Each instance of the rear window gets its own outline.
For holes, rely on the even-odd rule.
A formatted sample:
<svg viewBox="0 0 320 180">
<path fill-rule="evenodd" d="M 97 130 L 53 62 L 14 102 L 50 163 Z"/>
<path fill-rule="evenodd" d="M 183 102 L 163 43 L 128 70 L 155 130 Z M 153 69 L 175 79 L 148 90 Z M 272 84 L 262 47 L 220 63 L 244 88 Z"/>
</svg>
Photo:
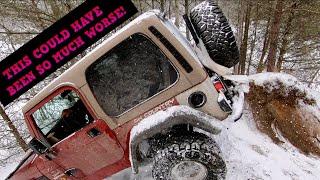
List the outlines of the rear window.
<svg viewBox="0 0 320 180">
<path fill-rule="evenodd" d="M 156 45 L 142 34 L 135 34 L 120 43 L 115 47 L 101 57 L 86 70 L 86 78 L 89 85 L 98 102 L 105 112 L 110 116 L 117 116 L 121 114 L 152 96 L 167 88 L 178 80 L 178 73 L 171 64 L 168 59 Z"/>
</svg>

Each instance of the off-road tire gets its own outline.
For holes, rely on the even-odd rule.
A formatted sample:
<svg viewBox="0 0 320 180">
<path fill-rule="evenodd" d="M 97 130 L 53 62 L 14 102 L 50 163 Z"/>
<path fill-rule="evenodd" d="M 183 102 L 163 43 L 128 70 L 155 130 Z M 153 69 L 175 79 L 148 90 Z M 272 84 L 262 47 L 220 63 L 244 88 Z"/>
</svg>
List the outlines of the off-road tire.
<svg viewBox="0 0 320 180">
<path fill-rule="evenodd" d="M 203 42 L 208 53 L 212 60 L 218 64 L 229 68 L 235 66 L 239 61 L 239 52 L 234 35 L 230 26 L 226 18 L 221 10 L 216 3 L 211 0 L 206 0 L 197 6 L 191 11 L 190 16 L 191 23 L 192 23 L 198 36 L 200 37 Z"/>
<path fill-rule="evenodd" d="M 154 179 L 159 180 L 173 180 L 171 173 L 172 169 L 177 165 L 183 162 L 187 162 L 191 161 L 199 163 L 205 167 L 207 171 L 205 180 L 216 180 L 225 179 L 226 171 L 226 166 L 223 160 L 220 155 L 220 151 L 215 143 L 212 139 L 207 137 L 202 134 L 198 133 L 193 133 L 190 135 L 186 135 L 175 138 L 172 142 L 168 142 L 163 149 L 157 151 L 157 153 L 154 158 L 153 163 L 152 175 Z"/>
</svg>

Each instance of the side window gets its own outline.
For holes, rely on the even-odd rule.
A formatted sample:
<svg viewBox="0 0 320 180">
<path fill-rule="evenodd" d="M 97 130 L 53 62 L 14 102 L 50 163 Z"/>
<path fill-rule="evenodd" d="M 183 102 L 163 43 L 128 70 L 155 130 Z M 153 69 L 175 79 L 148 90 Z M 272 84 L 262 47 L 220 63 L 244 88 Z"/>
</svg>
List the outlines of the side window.
<svg viewBox="0 0 320 180">
<path fill-rule="evenodd" d="M 82 128 L 88 124 L 92 122 L 93 119 L 78 95 L 74 91 L 70 90 L 66 90 L 60 94 L 59 94 L 46 103 L 40 108 L 33 113 L 32 115 L 38 127 L 41 131 L 47 138 L 50 143 L 54 144 L 58 142 L 66 137 Z"/>
<path fill-rule="evenodd" d="M 153 42 L 141 34 L 135 34 L 120 43 L 115 47 L 101 57 L 86 70 L 86 78 L 89 85 L 98 102 L 105 112 L 110 116 L 118 116 L 133 107 L 167 88 L 178 80 L 178 73 L 172 65 L 169 60 Z"/>
</svg>

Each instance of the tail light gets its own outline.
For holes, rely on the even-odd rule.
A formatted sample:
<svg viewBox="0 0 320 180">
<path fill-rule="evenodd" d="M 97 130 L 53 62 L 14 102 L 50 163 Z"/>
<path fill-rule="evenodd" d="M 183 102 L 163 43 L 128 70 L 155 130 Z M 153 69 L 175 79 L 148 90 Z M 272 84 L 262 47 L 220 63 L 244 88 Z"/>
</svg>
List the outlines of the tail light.
<svg viewBox="0 0 320 180">
<path fill-rule="evenodd" d="M 228 113 L 232 113 L 232 105 L 231 107 L 232 102 L 231 97 L 229 100 L 227 95 L 229 94 L 229 93 L 226 87 L 223 83 L 220 77 L 216 74 L 214 74 L 211 78 L 213 84 L 218 93 L 218 103 L 221 109 L 226 112 Z"/>
<path fill-rule="evenodd" d="M 223 86 L 222 82 L 218 81 L 215 81 L 214 84 L 215 89 L 219 92 L 220 91 L 224 90 L 224 86 Z"/>
</svg>

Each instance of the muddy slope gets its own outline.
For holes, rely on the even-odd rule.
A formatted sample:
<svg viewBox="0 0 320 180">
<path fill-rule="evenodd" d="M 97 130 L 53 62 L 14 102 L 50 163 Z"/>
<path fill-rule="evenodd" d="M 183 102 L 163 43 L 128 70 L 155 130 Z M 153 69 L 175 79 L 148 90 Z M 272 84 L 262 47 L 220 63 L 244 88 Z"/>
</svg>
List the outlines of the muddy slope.
<svg viewBox="0 0 320 180">
<path fill-rule="evenodd" d="M 288 87 L 280 81 L 276 81 L 271 84 L 266 83 L 258 85 L 250 82 L 250 91 L 247 96 L 248 102 L 252 110 L 255 121 L 259 130 L 265 133 L 276 143 L 281 143 L 285 140 L 287 140 L 293 145 L 300 149 L 303 152 L 307 154 L 311 154 L 320 156 L 320 120 L 310 111 L 302 106 L 301 104 L 313 106 L 317 103 L 315 100 L 307 97 L 307 92 L 304 92 L 294 86 Z M 272 89 L 268 88 L 271 86 L 273 87 Z"/>
</svg>

